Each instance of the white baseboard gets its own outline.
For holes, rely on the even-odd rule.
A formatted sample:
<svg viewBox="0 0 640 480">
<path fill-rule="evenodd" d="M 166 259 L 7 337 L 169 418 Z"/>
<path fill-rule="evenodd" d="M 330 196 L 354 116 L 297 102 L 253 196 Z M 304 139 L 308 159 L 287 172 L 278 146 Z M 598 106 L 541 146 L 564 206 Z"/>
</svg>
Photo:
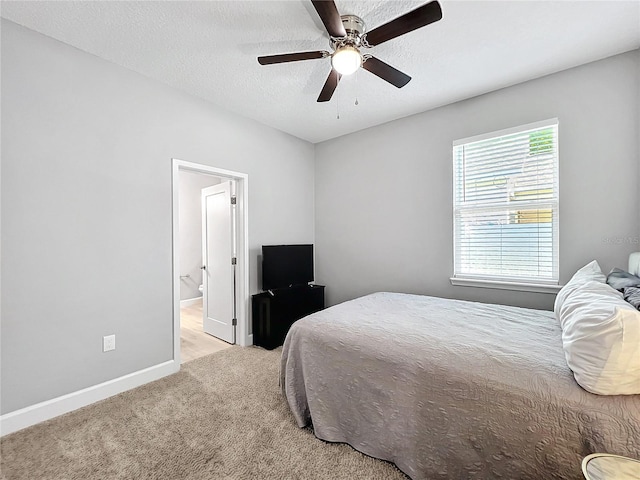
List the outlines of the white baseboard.
<svg viewBox="0 0 640 480">
<path fill-rule="evenodd" d="M 33 425 L 69 412 L 161 378 L 179 371 L 181 365 L 173 359 L 154 366 L 96 385 L 49 400 L 5 414 L 0 417 L 0 437 Z"/>
<path fill-rule="evenodd" d="M 180 300 L 180 307 L 182 308 L 190 306 L 202 301 L 202 296 L 193 298 L 190 299 Z"/>
</svg>

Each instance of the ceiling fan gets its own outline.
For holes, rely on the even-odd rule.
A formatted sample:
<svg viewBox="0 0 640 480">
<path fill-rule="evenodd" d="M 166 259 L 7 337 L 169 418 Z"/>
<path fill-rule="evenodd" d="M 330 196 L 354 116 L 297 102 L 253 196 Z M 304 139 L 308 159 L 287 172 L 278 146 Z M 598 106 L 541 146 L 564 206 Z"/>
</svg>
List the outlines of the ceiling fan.
<svg viewBox="0 0 640 480">
<path fill-rule="evenodd" d="M 258 57 L 258 63 L 265 65 L 331 57 L 332 69 L 316 102 L 326 102 L 330 100 L 342 75 L 350 75 L 361 67 L 400 89 L 410 81 L 411 77 L 373 56 L 361 53 L 361 49 L 372 47 L 442 19 L 441 7 L 437 1 L 431 1 L 387 23 L 367 32 L 365 24 L 362 19 L 354 15 L 340 15 L 333 0 L 311 0 L 330 37 L 330 43 L 333 53 L 326 51 L 313 51 L 264 56 Z"/>
</svg>

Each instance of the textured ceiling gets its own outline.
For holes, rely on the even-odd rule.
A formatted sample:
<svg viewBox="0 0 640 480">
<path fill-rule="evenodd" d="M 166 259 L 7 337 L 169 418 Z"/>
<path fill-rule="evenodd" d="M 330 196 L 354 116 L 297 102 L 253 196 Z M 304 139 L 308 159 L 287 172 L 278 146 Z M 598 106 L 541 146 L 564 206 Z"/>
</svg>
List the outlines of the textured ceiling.
<svg viewBox="0 0 640 480">
<path fill-rule="evenodd" d="M 145 1 L 1 2 L 2 16 L 10 20 L 253 119 L 314 143 L 345 134 L 605 57 L 640 47 L 640 1 L 442 1 L 443 20 L 373 48 L 368 51 L 414 78 L 400 90 L 365 71 L 343 78 L 331 101 L 322 105 L 315 102 L 330 69 L 329 58 L 261 67 L 255 58 L 260 55 L 328 49 L 328 37 L 309 0 L 290 1 Z M 358 14 L 370 30 L 420 5 L 426 1 L 359 1 L 335 0 L 340 14 Z"/>
</svg>

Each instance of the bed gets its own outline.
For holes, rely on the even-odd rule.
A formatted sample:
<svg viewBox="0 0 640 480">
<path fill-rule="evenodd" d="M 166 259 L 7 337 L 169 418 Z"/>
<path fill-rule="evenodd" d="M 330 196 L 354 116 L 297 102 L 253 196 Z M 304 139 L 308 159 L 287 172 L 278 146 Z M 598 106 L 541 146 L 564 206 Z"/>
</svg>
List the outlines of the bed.
<svg viewBox="0 0 640 480">
<path fill-rule="evenodd" d="M 640 395 L 599 396 L 587 392 L 576 383 L 564 357 L 560 327 L 552 312 L 416 295 L 380 292 L 334 306 L 295 322 L 283 345 L 280 384 L 299 427 L 312 425 L 315 436 L 328 442 L 343 442 L 368 455 L 392 462 L 414 480 L 424 479 L 493 478 L 581 479 L 580 460 L 589 453 L 602 452 L 640 458 Z"/>
</svg>

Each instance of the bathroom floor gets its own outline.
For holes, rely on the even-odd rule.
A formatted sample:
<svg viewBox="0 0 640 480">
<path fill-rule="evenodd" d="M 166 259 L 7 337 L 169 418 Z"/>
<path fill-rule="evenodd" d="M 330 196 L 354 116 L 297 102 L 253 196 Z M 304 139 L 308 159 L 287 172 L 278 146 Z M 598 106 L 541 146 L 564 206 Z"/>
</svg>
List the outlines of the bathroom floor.
<svg viewBox="0 0 640 480">
<path fill-rule="evenodd" d="M 201 357 L 231 347 L 231 345 L 210 335 L 204 333 L 202 321 L 202 303 L 201 299 L 198 303 L 181 308 L 180 313 L 181 335 L 181 364 Z"/>
</svg>

